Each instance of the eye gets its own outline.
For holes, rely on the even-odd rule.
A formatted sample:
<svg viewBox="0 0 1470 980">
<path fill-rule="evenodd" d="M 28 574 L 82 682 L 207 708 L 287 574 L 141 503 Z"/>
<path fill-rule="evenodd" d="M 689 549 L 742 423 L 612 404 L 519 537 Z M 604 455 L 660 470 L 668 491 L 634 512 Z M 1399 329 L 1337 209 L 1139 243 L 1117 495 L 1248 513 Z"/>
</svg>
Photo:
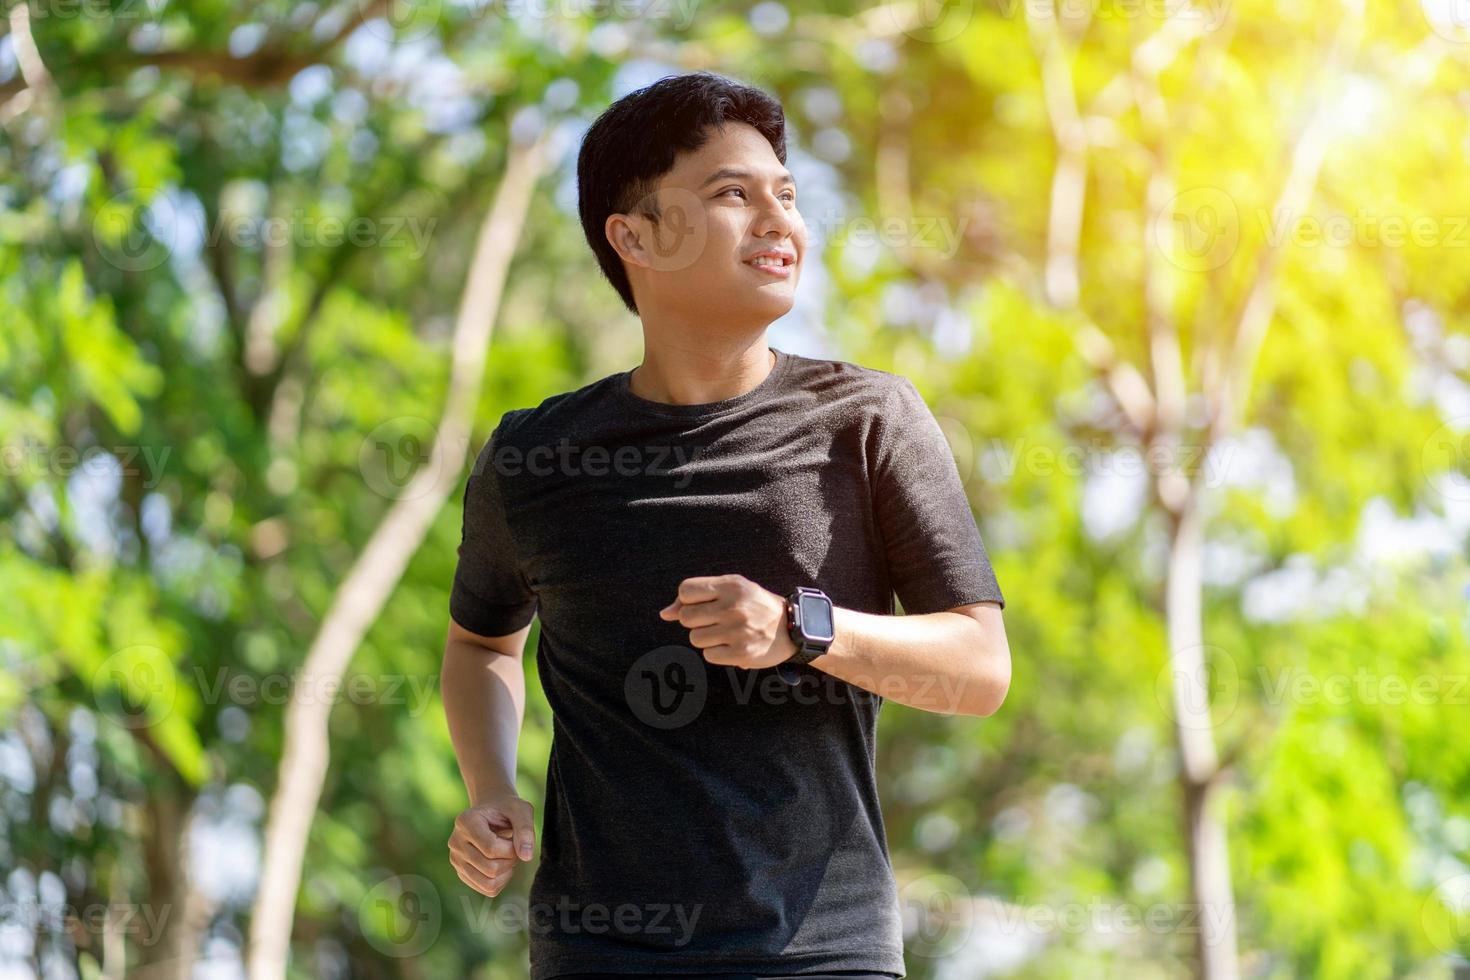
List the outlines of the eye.
<svg viewBox="0 0 1470 980">
<path fill-rule="evenodd" d="M 721 197 L 729 195 L 733 193 L 744 197 L 745 195 L 743 188 L 737 187 L 730 187 L 720 192 L 716 197 Z M 791 189 L 786 189 L 781 194 L 781 199 L 788 202 L 794 203 L 796 196 L 795 191 Z"/>
</svg>

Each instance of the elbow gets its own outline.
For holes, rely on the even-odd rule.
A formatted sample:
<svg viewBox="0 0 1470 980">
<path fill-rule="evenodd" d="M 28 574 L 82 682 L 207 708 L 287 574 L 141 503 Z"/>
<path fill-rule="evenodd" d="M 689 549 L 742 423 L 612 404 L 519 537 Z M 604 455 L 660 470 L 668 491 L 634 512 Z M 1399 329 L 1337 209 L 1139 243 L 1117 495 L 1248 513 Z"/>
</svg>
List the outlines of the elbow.
<svg viewBox="0 0 1470 980">
<path fill-rule="evenodd" d="M 974 659 L 979 668 L 970 675 L 967 685 L 969 695 L 961 713 L 978 717 L 990 717 L 1000 709 L 1006 698 L 1011 684 L 1011 665 L 1008 647 L 1002 645 L 999 650 L 986 649 Z"/>
<path fill-rule="evenodd" d="M 1004 702 L 1009 689 L 1009 676 L 1002 678 L 987 677 L 982 683 L 976 685 L 979 689 L 970 700 L 965 711 L 961 713 L 977 717 L 989 717 L 998 712 Z"/>
</svg>

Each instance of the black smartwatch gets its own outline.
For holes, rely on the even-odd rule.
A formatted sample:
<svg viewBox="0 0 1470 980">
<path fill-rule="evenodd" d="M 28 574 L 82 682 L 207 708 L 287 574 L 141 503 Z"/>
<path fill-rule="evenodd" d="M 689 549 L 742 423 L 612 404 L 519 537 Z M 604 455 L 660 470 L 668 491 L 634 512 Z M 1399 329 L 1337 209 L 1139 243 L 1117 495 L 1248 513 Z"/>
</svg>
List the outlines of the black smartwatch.
<svg viewBox="0 0 1470 980">
<path fill-rule="evenodd" d="M 788 632 L 797 647 L 796 652 L 781 665 L 806 664 L 826 652 L 835 638 L 833 608 L 830 598 L 818 588 L 799 587 L 788 597 L 786 607 Z"/>
</svg>

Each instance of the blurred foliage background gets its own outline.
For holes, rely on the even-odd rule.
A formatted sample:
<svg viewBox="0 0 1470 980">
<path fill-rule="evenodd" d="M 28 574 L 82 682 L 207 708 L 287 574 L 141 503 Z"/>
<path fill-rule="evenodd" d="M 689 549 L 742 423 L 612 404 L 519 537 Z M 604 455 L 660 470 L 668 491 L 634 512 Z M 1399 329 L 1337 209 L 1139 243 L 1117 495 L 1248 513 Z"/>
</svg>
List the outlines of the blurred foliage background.
<svg viewBox="0 0 1470 980">
<path fill-rule="evenodd" d="M 813 249 L 798 308 L 771 328 L 775 347 L 898 371 L 914 379 L 947 429 L 1005 593 L 1015 676 L 1008 702 L 988 720 L 885 710 L 879 764 L 890 844 L 905 901 L 910 977 L 1447 977 L 1470 947 L 1470 650 L 1467 645 L 1470 387 L 1470 19 L 1458 1 L 955 0 L 859 6 L 840 0 L 468 0 L 410 3 L 9 0 L 0 47 L 0 844 L 0 977 L 242 976 L 291 693 L 330 704 L 330 762 L 310 827 L 292 925 L 290 977 L 524 977 L 526 872 L 494 902 L 460 884 L 443 847 L 464 798 L 436 691 L 466 466 L 500 414 L 637 364 L 641 334 L 600 276 L 575 219 L 574 157 L 580 132 L 610 100 L 673 71 L 709 68 L 764 87 L 784 101 Z M 298 687 L 297 673 L 376 533 L 427 465 L 442 470 L 441 492 L 337 686 Z M 518 146 L 540 146 L 496 297 L 466 296 L 479 241 Z M 467 438 L 450 457 L 431 452 L 456 372 L 455 339 L 477 321 L 494 335 L 473 351 Z M 1197 874 L 1215 855 L 1234 900 L 1228 956 L 1201 957 Z M 531 669 L 520 789 L 539 809 L 551 724 Z"/>
</svg>

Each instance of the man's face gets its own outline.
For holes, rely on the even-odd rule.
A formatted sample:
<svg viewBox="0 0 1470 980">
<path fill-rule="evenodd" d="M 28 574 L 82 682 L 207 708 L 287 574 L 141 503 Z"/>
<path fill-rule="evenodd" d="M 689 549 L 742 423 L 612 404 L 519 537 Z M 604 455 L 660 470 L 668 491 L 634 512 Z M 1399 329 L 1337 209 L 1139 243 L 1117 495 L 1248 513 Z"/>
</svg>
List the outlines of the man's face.
<svg viewBox="0 0 1470 980">
<path fill-rule="evenodd" d="M 711 131 L 709 140 L 698 151 L 680 156 L 655 193 L 661 215 L 656 225 L 634 211 L 620 229 L 617 216 L 608 220 L 615 247 L 628 241 L 628 232 L 636 231 L 638 245 L 623 252 L 642 313 L 657 311 L 706 322 L 736 326 L 765 325 L 787 313 L 793 304 L 806 244 L 806 227 L 797 209 L 795 184 L 767 141 L 755 128 L 741 122 Z"/>
</svg>

